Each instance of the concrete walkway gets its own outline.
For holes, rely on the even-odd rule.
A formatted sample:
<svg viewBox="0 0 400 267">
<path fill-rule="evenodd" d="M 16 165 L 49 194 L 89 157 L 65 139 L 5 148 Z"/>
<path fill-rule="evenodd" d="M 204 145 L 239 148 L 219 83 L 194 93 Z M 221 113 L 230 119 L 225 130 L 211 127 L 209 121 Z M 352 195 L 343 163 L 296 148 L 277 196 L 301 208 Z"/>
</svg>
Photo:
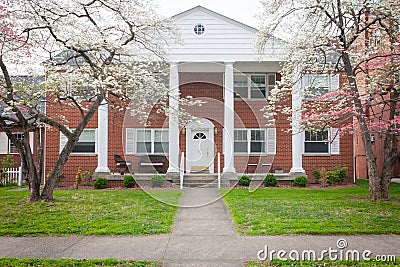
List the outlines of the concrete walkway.
<svg viewBox="0 0 400 267">
<path fill-rule="evenodd" d="M 394 255 L 400 259 L 400 236 L 281 236 L 249 237 L 237 235 L 229 215 L 216 189 L 189 189 L 184 189 L 184 193 L 172 235 L 136 237 L 127 236 L 121 237 L 82 236 L 62 237 L 24 237 L 18 238 L 0 237 L 0 257 L 33 258 L 74 258 L 78 259 L 105 258 L 163 261 L 164 266 L 242 266 L 243 262 L 257 259 L 258 252 L 268 246 L 268 250 L 284 250 L 288 252 L 295 250 L 301 252 L 305 250 L 315 250 L 318 258 L 322 250 L 337 249 L 337 240 L 344 237 L 348 246 L 341 251 L 357 250 L 361 253 L 366 250 L 371 250 L 372 256 L 381 255 Z"/>
</svg>

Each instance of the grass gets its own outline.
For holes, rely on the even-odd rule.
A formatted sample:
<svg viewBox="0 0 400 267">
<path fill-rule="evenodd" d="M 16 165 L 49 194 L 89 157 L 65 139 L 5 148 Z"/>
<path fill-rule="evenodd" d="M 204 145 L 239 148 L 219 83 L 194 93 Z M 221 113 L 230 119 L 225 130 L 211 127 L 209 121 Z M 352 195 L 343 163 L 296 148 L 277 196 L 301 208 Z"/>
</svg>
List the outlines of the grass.
<svg viewBox="0 0 400 267">
<path fill-rule="evenodd" d="M 274 260 L 272 261 L 255 261 L 246 263 L 246 267 L 255 267 L 274 266 L 272 267 L 288 266 L 321 267 L 319 266 L 334 267 L 355 266 L 359 267 L 380 266 L 396 266 L 400 265 L 400 261 L 398 260 L 390 262 L 382 262 L 371 260 L 373 261 L 332 261 L 328 260 L 320 261 L 293 261 L 289 260 L 285 261 L 281 260 Z"/>
<path fill-rule="evenodd" d="M 28 203 L 29 191 L 11 191 L 6 188 L 0 188 L 0 219 L 1 223 L 0 236 L 44 236 L 53 235 L 57 236 L 80 235 L 147 235 L 171 233 L 178 206 L 164 204 L 156 199 L 161 199 L 167 203 L 178 204 L 182 192 L 169 190 L 159 191 L 151 191 L 152 197 L 142 191 L 136 190 L 80 190 L 54 191 L 55 203 Z"/>
<path fill-rule="evenodd" d="M 15 267 L 22 266 L 26 267 L 30 266 L 34 267 L 38 266 L 45 267 L 51 266 L 70 267 L 77 267 L 108 266 L 112 266 L 125 267 L 129 266 L 136 267 L 160 267 L 161 263 L 157 262 L 147 261 L 118 260 L 111 259 L 101 260 L 85 260 L 63 259 L 20 259 L 4 258 L 0 258 L 0 266 Z"/>
<path fill-rule="evenodd" d="M 400 184 L 392 183 L 390 191 L 391 200 L 378 202 L 368 201 L 368 181 L 359 181 L 360 186 L 356 186 L 342 189 L 315 190 L 301 189 L 261 188 L 252 193 L 247 189 L 235 189 L 229 192 L 224 198 L 226 204 L 233 217 L 233 219 L 240 234 L 249 235 L 292 235 L 309 234 L 322 235 L 345 234 L 351 235 L 358 234 L 400 234 Z"/>
</svg>

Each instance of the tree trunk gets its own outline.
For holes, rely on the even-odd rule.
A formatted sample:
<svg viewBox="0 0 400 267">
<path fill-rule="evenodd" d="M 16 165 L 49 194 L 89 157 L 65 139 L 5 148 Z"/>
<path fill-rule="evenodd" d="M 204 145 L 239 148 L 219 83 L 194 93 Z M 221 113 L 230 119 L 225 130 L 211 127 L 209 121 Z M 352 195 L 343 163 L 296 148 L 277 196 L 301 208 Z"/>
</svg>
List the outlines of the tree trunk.
<svg viewBox="0 0 400 267">
<path fill-rule="evenodd" d="M 47 180 L 41 196 L 42 201 L 48 202 L 49 201 L 53 201 L 53 191 L 58 181 L 63 168 L 69 157 L 76 143 L 77 143 L 82 132 L 86 127 L 88 123 L 98 109 L 104 98 L 104 97 L 100 95 L 93 104 L 90 109 L 85 116 L 83 116 L 79 124 L 69 138 L 65 146 L 61 152 L 58 159 L 53 168 Z"/>
<path fill-rule="evenodd" d="M 356 74 L 353 68 L 348 52 L 345 49 L 342 53 L 342 57 L 344 65 L 345 70 L 352 90 L 353 96 L 354 105 L 356 113 L 356 117 L 360 128 L 361 134 L 362 139 L 366 156 L 367 164 L 367 169 L 369 177 L 369 189 L 370 199 L 375 200 L 380 200 L 382 196 L 381 193 L 381 182 L 378 174 L 376 162 L 373 151 L 371 142 L 371 138 L 370 133 L 366 119 L 367 116 L 363 106 L 358 86 L 357 85 Z M 346 34 L 343 30 L 340 40 L 346 45 Z"/>
</svg>

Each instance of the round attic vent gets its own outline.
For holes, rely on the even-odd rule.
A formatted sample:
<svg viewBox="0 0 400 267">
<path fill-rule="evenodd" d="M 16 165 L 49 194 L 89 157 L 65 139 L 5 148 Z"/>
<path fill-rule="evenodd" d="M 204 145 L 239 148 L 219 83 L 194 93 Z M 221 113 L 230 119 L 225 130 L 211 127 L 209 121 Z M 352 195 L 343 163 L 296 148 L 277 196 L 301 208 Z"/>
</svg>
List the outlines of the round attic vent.
<svg viewBox="0 0 400 267">
<path fill-rule="evenodd" d="M 194 27 L 194 33 L 197 35 L 203 35 L 205 31 L 205 29 L 204 25 L 199 23 L 200 24 L 196 24 Z"/>
</svg>

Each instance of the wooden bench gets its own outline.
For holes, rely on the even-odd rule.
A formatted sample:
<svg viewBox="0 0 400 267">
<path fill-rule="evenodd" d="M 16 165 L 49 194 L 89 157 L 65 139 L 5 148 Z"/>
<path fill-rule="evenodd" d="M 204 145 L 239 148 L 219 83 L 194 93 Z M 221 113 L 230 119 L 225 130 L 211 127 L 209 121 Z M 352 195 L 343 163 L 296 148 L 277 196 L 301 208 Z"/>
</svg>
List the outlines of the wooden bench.
<svg viewBox="0 0 400 267">
<path fill-rule="evenodd" d="M 123 174 L 124 176 L 125 172 L 130 173 L 131 171 L 131 165 L 132 165 L 130 161 L 125 161 L 120 155 L 114 154 L 114 159 L 116 164 L 116 168 L 119 169 L 119 173 L 120 172 L 122 176 Z"/>
<path fill-rule="evenodd" d="M 145 172 L 154 173 L 154 171 L 155 171 L 159 173 L 166 173 L 166 156 L 162 155 L 148 155 L 144 156 L 141 156 L 140 159 L 139 165 L 139 169 L 141 173 L 147 173 Z"/>
<path fill-rule="evenodd" d="M 270 169 L 272 165 L 271 163 L 248 163 L 246 167 L 246 173 L 249 173 L 248 170 L 249 167 L 255 167 L 257 168 L 258 166 L 265 167 L 269 167 L 267 172 L 269 172 Z"/>
</svg>

